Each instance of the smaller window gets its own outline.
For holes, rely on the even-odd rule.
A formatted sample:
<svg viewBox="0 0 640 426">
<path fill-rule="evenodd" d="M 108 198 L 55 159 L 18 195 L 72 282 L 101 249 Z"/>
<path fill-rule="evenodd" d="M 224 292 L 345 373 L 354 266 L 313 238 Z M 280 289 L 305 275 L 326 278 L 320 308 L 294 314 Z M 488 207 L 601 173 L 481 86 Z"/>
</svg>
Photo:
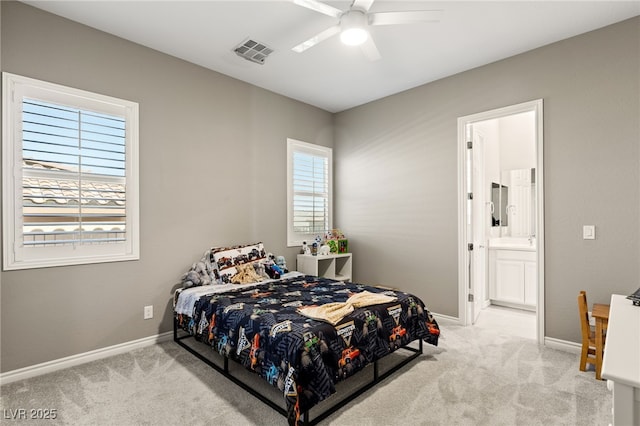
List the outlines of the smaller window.
<svg viewBox="0 0 640 426">
<path fill-rule="evenodd" d="M 303 241 L 311 241 L 315 236 L 322 235 L 332 228 L 332 149 L 288 138 L 287 157 L 287 234 L 287 240 L 288 246 L 297 246 L 302 245 Z"/>
</svg>

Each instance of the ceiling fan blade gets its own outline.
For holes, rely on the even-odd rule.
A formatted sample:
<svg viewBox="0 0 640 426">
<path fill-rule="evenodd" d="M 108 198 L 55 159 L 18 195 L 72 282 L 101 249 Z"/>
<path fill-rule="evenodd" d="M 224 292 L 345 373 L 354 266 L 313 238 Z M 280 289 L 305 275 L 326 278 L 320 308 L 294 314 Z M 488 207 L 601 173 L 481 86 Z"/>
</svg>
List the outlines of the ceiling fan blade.
<svg viewBox="0 0 640 426">
<path fill-rule="evenodd" d="M 300 53 L 333 36 L 341 31 L 339 24 L 334 26 L 330 27 L 307 40 L 303 42 L 292 48 L 293 51 Z"/>
<path fill-rule="evenodd" d="M 362 10 L 362 11 L 366 12 L 370 9 L 372 5 L 375 0 L 354 0 L 353 4 L 352 5 L 352 9 Z"/>
<path fill-rule="evenodd" d="M 365 42 L 360 46 L 362 51 L 367 58 L 371 61 L 376 61 L 381 59 L 381 56 L 372 38 L 369 36 Z"/>
<path fill-rule="evenodd" d="M 387 25 L 406 24 L 432 22 L 439 22 L 442 15 L 442 10 L 426 10 L 422 11 L 411 11 L 385 12 L 373 13 L 368 15 L 370 25 Z"/>
<path fill-rule="evenodd" d="M 339 18 L 343 13 L 343 11 L 334 7 L 318 1 L 316 0 L 293 0 L 294 4 L 307 8 L 318 12 L 332 17 Z"/>
</svg>

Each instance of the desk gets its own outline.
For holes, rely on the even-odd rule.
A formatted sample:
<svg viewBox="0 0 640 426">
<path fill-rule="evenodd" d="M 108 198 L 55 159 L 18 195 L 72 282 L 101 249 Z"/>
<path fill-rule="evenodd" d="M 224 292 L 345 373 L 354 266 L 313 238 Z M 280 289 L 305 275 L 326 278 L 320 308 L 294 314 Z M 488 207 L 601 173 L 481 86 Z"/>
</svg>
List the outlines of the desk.
<svg viewBox="0 0 640 426">
<path fill-rule="evenodd" d="M 602 376 L 606 379 L 612 381 L 608 385 L 613 385 L 613 424 L 617 426 L 640 425 L 640 307 L 633 306 L 631 301 L 623 295 L 612 295 L 611 302 L 611 315 L 607 335 L 606 350 L 602 367 Z"/>
<path fill-rule="evenodd" d="M 595 318 L 596 326 L 595 332 L 596 354 L 596 371 L 595 375 L 597 380 L 602 380 L 601 376 L 601 372 L 603 361 L 604 343 L 603 334 L 608 325 L 608 321 L 610 308 L 610 305 L 602 304 L 594 304 L 591 315 Z"/>
</svg>

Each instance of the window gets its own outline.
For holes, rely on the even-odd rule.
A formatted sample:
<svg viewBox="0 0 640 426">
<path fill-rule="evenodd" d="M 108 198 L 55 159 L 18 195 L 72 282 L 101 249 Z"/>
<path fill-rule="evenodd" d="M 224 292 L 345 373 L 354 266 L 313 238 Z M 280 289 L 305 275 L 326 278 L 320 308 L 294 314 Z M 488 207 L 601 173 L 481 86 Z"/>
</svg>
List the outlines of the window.
<svg viewBox="0 0 640 426">
<path fill-rule="evenodd" d="M 5 270 L 129 260 L 139 259 L 138 193 L 138 104 L 3 72 L 3 250 Z"/>
<path fill-rule="evenodd" d="M 322 235 L 332 227 L 332 149 L 295 140 L 288 139 L 287 155 L 288 159 L 287 176 L 288 174 L 287 235 L 288 246 L 299 246 L 304 241 L 310 242 L 316 235 Z"/>
</svg>

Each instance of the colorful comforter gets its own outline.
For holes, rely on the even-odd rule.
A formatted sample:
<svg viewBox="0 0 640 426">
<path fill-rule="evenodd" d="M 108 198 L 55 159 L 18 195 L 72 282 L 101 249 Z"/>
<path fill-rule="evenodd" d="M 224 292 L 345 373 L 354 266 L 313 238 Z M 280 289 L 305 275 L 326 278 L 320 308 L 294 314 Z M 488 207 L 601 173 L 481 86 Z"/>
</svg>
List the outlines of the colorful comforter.
<svg viewBox="0 0 640 426">
<path fill-rule="evenodd" d="M 197 339 L 207 344 L 224 356 L 235 360 L 261 376 L 271 384 L 282 391 L 286 400 L 290 423 L 295 423 L 299 415 L 335 392 L 335 384 L 359 371 L 367 364 L 381 358 L 414 340 L 421 339 L 436 346 L 440 332 L 436 322 L 419 298 L 403 292 L 309 276 L 299 276 L 231 291 L 201 296 L 193 305 L 193 314 L 175 313 L 177 324 Z M 389 302 L 354 308 L 335 325 L 300 314 L 298 310 L 330 304 L 345 303 L 352 296 L 365 291 L 388 296 Z"/>
</svg>

